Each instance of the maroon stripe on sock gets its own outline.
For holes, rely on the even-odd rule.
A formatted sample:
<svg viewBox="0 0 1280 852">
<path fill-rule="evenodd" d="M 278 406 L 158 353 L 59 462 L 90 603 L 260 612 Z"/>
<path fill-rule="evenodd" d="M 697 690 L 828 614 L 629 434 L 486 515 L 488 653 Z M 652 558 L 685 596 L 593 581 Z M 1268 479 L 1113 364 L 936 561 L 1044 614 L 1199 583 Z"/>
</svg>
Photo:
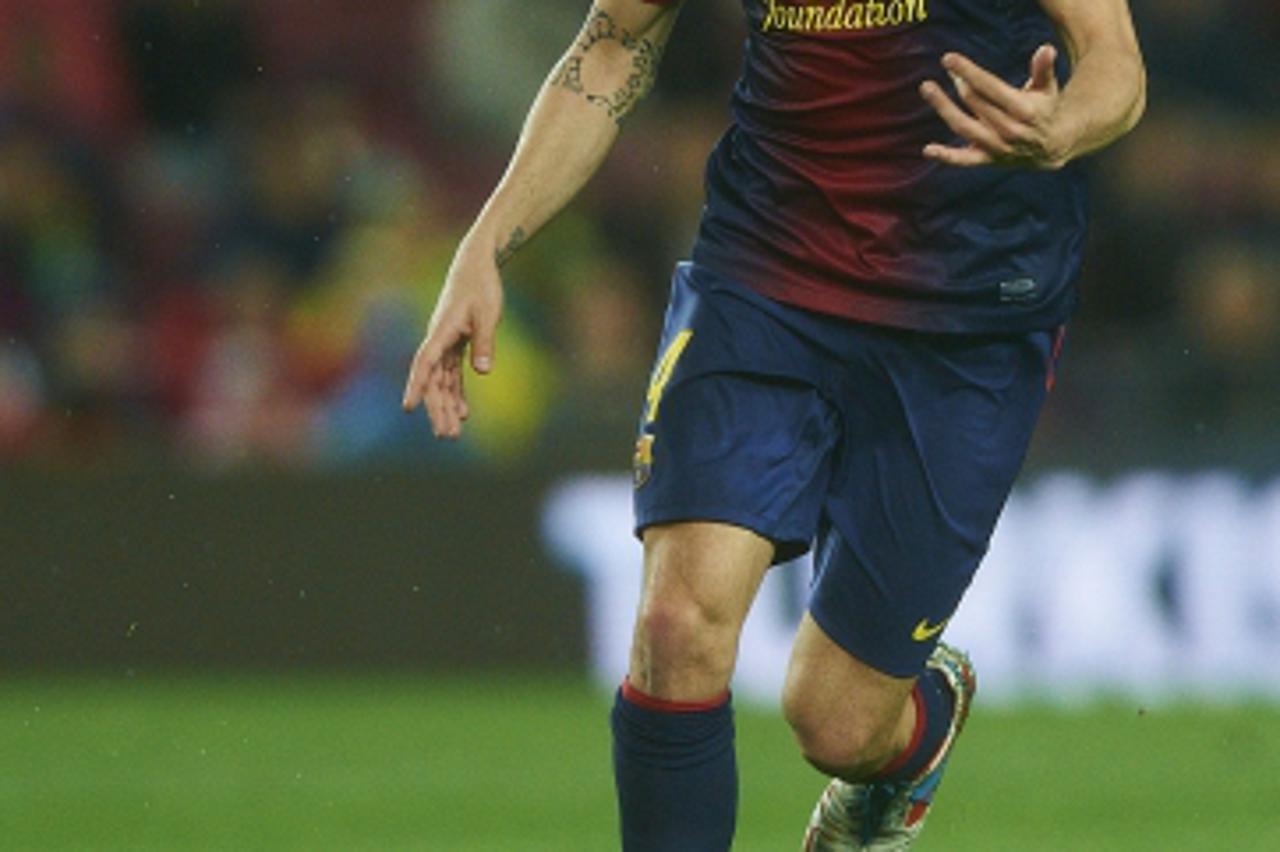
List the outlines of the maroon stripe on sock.
<svg viewBox="0 0 1280 852">
<path fill-rule="evenodd" d="M 1052 392 L 1056 383 L 1056 370 L 1062 351 L 1067 329 L 1065 324 L 1058 327 L 1055 333 L 1045 383 L 1046 391 Z"/>
<path fill-rule="evenodd" d="M 876 773 L 875 777 L 881 779 L 890 777 L 907 765 L 915 755 L 920 746 L 926 727 L 926 716 L 924 700 L 921 694 L 919 684 L 913 687 L 911 695 L 915 707 L 916 715 L 912 734 L 908 744 L 903 751 L 888 764 Z"/>
<path fill-rule="evenodd" d="M 637 689 L 626 678 L 621 687 L 622 698 L 629 703 L 647 710 L 664 713 L 689 713 L 704 712 L 717 709 L 725 705 L 729 700 L 731 693 L 727 690 L 710 700 L 694 702 L 672 701 L 649 695 Z"/>
</svg>

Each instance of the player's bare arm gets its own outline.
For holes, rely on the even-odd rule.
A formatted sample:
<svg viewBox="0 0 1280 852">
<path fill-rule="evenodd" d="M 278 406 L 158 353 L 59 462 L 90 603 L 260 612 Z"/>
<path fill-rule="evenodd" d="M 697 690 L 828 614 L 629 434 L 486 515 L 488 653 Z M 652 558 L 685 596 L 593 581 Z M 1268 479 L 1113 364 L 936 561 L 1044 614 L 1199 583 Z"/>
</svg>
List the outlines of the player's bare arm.
<svg viewBox="0 0 1280 852">
<path fill-rule="evenodd" d="M 1005 165 L 1038 168 L 1059 168 L 1072 160 L 1106 146 L 1133 128 L 1145 108 L 1145 71 L 1127 0 L 1039 0 L 1057 27 L 1071 59 L 1072 75 L 1066 86 L 1060 86 L 1055 72 L 1056 48 L 1043 44 L 1031 58 L 1028 79 L 1021 88 L 1015 88 L 959 53 L 946 53 L 941 63 L 954 82 L 960 103 L 953 100 L 935 80 L 921 84 L 921 94 L 965 144 L 958 146 L 933 143 L 924 148 L 925 156 L 955 166 Z"/>
<path fill-rule="evenodd" d="M 406 412 L 423 405 L 437 437 L 456 438 L 469 413 L 463 386 L 464 362 L 469 348 L 471 366 L 479 373 L 488 373 L 493 367 L 495 332 L 502 312 L 503 296 L 500 268 L 544 225 L 572 199 L 598 169 L 618 134 L 620 124 L 653 85 L 660 57 L 673 26 L 680 3 L 658 4 L 641 0 L 596 0 L 581 30 L 539 90 L 505 174 L 457 249 L 424 339 L 413 360 L 403 399 Z"/>
</svg>

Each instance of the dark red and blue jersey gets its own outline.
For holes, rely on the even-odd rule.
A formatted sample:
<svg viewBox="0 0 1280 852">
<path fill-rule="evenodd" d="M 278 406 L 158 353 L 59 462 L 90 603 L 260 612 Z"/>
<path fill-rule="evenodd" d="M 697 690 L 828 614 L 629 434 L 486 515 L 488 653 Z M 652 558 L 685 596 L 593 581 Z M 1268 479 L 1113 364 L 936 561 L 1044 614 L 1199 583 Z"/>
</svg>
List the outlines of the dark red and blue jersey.
<svg viewBox="0 0 1280 852">
<path fill-rule="evenodd" d="M 865 322 L 925 331 L 1012 332 L 1052 327 L 1064 321 L 1073 309 L 1087 213 L 1087 189 L 1080 165 L 1056 171 L 950 167 L 924 158 L 922 148 L 931 141 L 960 143 L 918 94 L 921 81 L 946 77 L 939 63 L 943 52 L 959 51 L 1015 86 L 1023 85 L 1035 47 L 1058 39 L 1052 23 L 1035 0 L 744 0 L 749 27 L 743 72 L 733 97 L 733 125 L 710 156 L 707 172 L 707 202 L 693 255 L 695 262 L 781 302 Z"/>
</svg>

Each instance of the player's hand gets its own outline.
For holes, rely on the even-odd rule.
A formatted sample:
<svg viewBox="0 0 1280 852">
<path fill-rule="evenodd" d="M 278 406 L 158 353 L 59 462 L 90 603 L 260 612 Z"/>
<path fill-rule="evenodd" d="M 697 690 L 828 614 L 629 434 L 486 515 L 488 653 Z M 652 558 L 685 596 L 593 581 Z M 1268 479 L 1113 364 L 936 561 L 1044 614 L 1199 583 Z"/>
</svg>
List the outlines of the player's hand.
<svg viewBox="0 0 1280 852">
<path fill-rule="evenodd" d="M 1061 168 L 1069 159 L 1071 140 L 1059 117 L 1061 89 L 1055 73 L 1056 47 L 1046 44 L 1039 47 L 1031 58 L 1029 78 L 1021 89 L 1015 88 L 961 54 L 946 53 L 941 63 L 952 78 L 963 107 L 952 99 L 936 81 L 921 83 L 920 93 L 948 126 L 967 143 L 961 147 L 932 143 L 924 147 L 924 156 L 950 165 L 965 167 L 1000 165 L 1049 169 Z"/>
<path fill-rule="evenodd" d="M 471 365 L 477 373 L 488 374 L 493 368 L 496 330 L 502 312 L 503 292 L 501 280 L 493 256 L 464 243 L 455 257 L 428 327 L 427 333 L 412 362 L 402 403 L 406 413 L 422 404 L 429 418 L 436 438 L 458 438 L 469 413 L 464 386 L 464 363 L 469 348 Z"/>
</svg>

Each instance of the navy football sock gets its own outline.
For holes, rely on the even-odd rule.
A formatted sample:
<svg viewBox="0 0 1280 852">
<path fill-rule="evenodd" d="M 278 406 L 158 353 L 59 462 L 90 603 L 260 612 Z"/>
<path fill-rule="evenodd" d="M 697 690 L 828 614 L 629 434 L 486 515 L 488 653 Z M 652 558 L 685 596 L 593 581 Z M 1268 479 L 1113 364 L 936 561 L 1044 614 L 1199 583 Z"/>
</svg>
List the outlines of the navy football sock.
<svg viewBox="0 0 1280 852">
<path fill-rule="evenodd" d="M 917 715 L 912 738 L 905 750 L 876 774 L 876 780 L 900 781 L 912 781 L 919 775 L 941 748 L 946 737 L 955 711 L 955 698 L 949 685 L 941 673 L 930 669 L 925 671 L 917 680 L 912 693 Z"/>
<path fill-rule="evenodd" d="M 611 716 L 614 766 L 624 852 L 727 852 L 731 846 L 736 818 L 737 786 L 733 716 L 728 694 L 708 703 L 686 704 L 653 699 L 625 683 L 618 693 Z"/>
</svg>

